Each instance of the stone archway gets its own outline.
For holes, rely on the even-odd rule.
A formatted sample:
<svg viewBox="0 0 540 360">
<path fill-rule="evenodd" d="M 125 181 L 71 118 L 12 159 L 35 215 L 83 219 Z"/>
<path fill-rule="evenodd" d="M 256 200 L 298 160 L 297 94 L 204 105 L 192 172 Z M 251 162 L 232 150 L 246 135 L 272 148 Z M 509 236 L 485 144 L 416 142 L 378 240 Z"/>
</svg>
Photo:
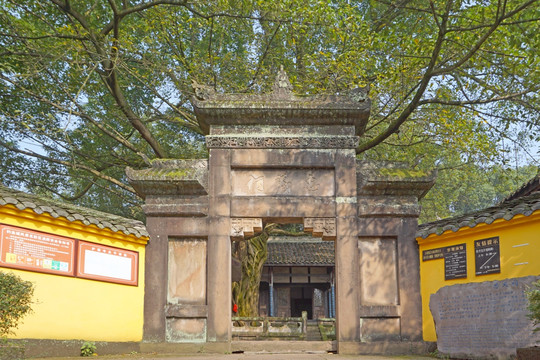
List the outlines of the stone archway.
<svg viewBox="0 0 540 360">
<path fill-rule="evenodd" d="M 231 245 L 231 239 L 260 225 L 262 218 L 279 222 L 291 217 L 304 219 L 304 223 L 314 234 L 335 242 L 336 270 L 336 308 L 338 353 L 357 353 L 365 341 L 416 341 L 421 339 L 418 251 L 414 238 L 419 210 L 417 201 L 433 184 L 433 175 L 411 175 L 395 164 L 376 164 L 357 162 L 355 150 L 368 118 L 370 103 L 365 94 L 301 97 L 293 95 L 286 74 L 281 70 L 271 95 L 222 95 L 197 84 L 193 106 L 201 127 L 207 131 L 208 160 L 156 160 L 148 170 L 127 170 L 129 181 L 146 202 L 144 208 L 151 240 L 146 251 L 146 285 L 144 339 L 148 342 L 202 342 L 227 347 L 231 340 Z"/>
</svg>

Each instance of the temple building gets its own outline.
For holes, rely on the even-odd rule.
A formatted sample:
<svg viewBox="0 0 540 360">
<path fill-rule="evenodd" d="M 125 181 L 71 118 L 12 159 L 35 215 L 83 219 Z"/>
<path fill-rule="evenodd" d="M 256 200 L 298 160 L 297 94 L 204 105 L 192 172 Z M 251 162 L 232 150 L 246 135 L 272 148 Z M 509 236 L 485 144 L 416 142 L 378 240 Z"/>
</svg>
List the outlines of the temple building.
<svg viewBox="0 0 540 360">
<path fill-rule="evenodd" d="M 273 236 L 268 239 L 268 257 L 263 268 L 260 288 L 259 309 L 260 316 L 294 317 L 300 317 L 303 311 L 307 311 L 308 319 L 331 318 L 335 317 L 335 289 L 334 278 L 335 260 L 334 243 L 315 238 L 307 237 Z"/>
</svg>

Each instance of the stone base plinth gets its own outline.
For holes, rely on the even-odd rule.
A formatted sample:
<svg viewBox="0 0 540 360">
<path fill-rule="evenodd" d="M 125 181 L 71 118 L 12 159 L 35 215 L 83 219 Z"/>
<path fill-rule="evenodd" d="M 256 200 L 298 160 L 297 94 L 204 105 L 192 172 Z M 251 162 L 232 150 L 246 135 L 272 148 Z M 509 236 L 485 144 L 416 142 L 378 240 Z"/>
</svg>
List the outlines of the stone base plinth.
<svg viewBox="0 0 540 360">
<path fill-rule="evenodd" d="M 433 348 L 433 344 L 428 342 L 418 341 L 418 342 L 384 341 L 378 341 L 374 342 L 339 342 L 337 348 L 338 354 L 343 355 L 428 355 Z"/>
</svg>

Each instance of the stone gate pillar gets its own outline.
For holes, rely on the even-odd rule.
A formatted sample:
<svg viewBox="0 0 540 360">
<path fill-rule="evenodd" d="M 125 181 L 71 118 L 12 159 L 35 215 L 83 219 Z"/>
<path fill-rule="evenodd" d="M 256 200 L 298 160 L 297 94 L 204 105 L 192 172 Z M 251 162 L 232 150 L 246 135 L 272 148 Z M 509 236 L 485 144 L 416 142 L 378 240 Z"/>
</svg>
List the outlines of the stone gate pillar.
<svg viewBox="0 0 540 360">
<path fill-rule="evenodd" d="M 336 303 L 336 319 L 340 319 L 336 325 L 336 336 L 338 340 L 338 352 L 344 353 L 343 344 L 350 342 L 355 342 L 359 341 L 357 292 L 358 283 L 357 218 L 356 179 L 356 155 L 354 149 L 336 151 L 335 165 L 336 177 L 336 227 L 337 233 L 335 245 Z"/>
<path fill-rule="evenodd" d="M 231 295 L 231 267 L 230 210 L 231 184 L 230 149 L 211 149 L 209 151 L 209 206 L 208 267 L 208 341 L 219 342 L 228 342 L 231 338 L 231 310 L 232 306 Z"/>
</svg>

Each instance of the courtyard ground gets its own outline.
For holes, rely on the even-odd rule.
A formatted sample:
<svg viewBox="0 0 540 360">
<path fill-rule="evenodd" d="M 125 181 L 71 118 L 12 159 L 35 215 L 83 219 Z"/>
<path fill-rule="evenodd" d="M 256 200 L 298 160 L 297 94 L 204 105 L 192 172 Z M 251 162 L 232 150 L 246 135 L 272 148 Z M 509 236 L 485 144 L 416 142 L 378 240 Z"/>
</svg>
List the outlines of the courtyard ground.
<svg viewBox="0 0 540 360">
<path fill-rule="evenodd" d="M 181 355 L 159 354 L 131 354 L 111 356 L 104 356 L 90 357 L 95 359 L 110 360 L 140 360 L 157 359 L 180 360 L 192 359 L 199 360 L 347 360 L 355 359 L 362 360 L 394 360 L 398 359 L 419 360 L 433 360 L 435 357 L 415 356 L 408 355 L 406 356 L 385 356 L 363 355 L 340 355 L 329 353 L 299 354 L 281 353 L 277 354 L 267 353 L 245 353 L 241 354 L 199 354 Z M 53 358 L 44 358 L 47 360 L 70 360 L 81 359 L 81 357 L 57 357 Z"/>
</svg>

